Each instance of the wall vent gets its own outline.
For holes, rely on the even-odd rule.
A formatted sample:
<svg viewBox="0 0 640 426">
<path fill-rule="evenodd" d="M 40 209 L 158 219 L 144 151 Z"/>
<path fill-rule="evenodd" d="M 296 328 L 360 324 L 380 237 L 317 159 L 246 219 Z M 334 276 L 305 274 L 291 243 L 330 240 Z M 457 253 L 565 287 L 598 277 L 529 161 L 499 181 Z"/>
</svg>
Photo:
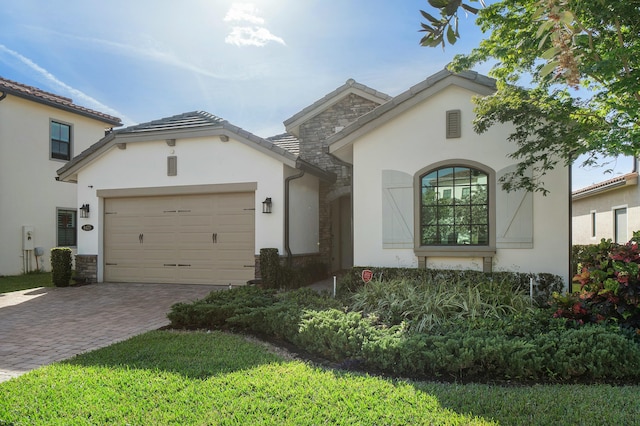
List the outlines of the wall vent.
<svg viewBox="0 0 640 426">
<path fill-rule="evenodd" d="M 446 112 L 446 138 L 461 138 L 461 110 L 450 110 Z"/>
</svg>

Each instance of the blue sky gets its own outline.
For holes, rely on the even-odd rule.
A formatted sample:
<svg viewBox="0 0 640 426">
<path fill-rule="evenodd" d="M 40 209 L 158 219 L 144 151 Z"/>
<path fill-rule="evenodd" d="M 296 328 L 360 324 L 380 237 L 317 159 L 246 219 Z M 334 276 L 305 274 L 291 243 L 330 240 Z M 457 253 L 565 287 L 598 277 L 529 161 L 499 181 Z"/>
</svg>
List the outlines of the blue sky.
<svg viewBox="0 0 640 426">
<path fill-rule="evenodd" d="M 284 132 L 283 121 L 352 78 L 365 85 L 394 96 L 443 68 L 458 53 L 468 52 L 482 36 L 470 17 L 462 22 L 462 41 L 445 49 L 420 47 L 420 9 L 428 9 L 427 0 L 256 0 L 250 1 L 212 0 L 111 0 L 107 2 L 92 0 L 4 0 L 0 13 L 0 76 L 72 98 L 76 103 L 120 117 L 128 125 L 195 110 L 207 111 L 260 136 L 266 137 Z M 574 189 L 631 171 L 631 160 L 624 159 L 616 162 L 614 174 L 602 175 L 602 169 L 575 170 Z M 489 71 L 489 65 L 475 69 L 483 74 Z"/>
</svg>

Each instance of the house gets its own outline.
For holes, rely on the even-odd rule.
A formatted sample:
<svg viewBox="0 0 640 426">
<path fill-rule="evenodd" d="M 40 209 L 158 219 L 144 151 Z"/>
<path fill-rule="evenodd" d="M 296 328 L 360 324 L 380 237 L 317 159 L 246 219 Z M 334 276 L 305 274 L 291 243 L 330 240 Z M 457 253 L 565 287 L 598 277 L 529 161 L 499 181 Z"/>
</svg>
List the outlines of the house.
<svg viewBox="0 0 640 426">
<path fill-rule="evenodd" d="M 602 239 L 610 239 L 616 243 L 625 244 L 632 236 L 634 231 L 640 230 L 640 190 L 638 183 L 637 159 L 634 159 L 634 166 L 632 171 L 623 175 L 574 191 L 572 197 L 573 244 L 580 245 L 597 244 Z"/>
<path fill-rule="evenodd" d="M 91 217 L 80 219 L 78 266 L 89 272 L 86 279 L 101 281 L 243 284 L 258 275 L 257 260 L 261 248 L 274 247 L 290 262 L 322 261 L 333 271 L 353 266 L 444 267 L 555 273 L 567 278 L 569 253 L 569 176 L 567 168 L 548 173 L 549 196 L 520 192 L 506 193 L 497 182 L 500 176 L 517 166 L 507 155 L 513 150 L 507 140 L 511 128 L 499 125 L 480 136 L 472 130 L 473 96 L 494 93 L 495 81 L 472 72 L 458 74 L 442 71 L 394 98 L 351 80 L 283 122 L 287 133 L 269 138 L 260 138 L 212 114 L 196 111 L 114 131 L 58 170 L 60 180 L 77 183 L 79 203 L 91 205 Z"/>
<path fill-rule="evenodd" d="M 76 104 L 70 99 L 0 77 L 0 219 L 0 275 L 13 275 L 38 269 L 48 270 L 50 266 L 49 250 L 56 246 L 70 246 L 75 250 L 78 207 L 76 186 L 56 181 L 56 170 L 104 135 L 106 129 L 121 126 L 120 119 Z"/>
</svg>

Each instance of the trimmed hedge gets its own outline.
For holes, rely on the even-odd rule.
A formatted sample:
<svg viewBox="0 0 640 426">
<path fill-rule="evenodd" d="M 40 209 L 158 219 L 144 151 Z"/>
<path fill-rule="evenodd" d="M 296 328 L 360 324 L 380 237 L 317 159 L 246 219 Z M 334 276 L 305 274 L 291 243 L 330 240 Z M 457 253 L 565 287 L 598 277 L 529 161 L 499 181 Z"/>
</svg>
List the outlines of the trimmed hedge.
<svg viewBox="0 0 640 426">
<path fill-rule="evenodd" d="M 66 247 L 56 247 L 51 249 L 52 282 L 57 287 L 66 287 L 70 285 L 72 274 L 72 252 L 70 248 Z"/>
</svg>

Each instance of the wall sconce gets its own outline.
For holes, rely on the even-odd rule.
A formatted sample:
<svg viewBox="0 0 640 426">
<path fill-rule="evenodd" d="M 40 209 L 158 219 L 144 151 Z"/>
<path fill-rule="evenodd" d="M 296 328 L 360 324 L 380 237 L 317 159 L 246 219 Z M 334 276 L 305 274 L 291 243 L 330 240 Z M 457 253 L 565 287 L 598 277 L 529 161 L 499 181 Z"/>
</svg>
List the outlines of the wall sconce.
<svg viewBox="0 0 640 426">
<path fill-rule="evenodd" d="M 272 199 L 269 197 L 267 197 L 262 203 L 262 213 L 271 213 L 272 211 Z"/>
<path fill-rule="evenodd" d="M 79 208 L 80 212 L 80 217 L 83 218 L 89 218 L 90 208 L 89 204 L 84 204 Z"/>
</svg>

